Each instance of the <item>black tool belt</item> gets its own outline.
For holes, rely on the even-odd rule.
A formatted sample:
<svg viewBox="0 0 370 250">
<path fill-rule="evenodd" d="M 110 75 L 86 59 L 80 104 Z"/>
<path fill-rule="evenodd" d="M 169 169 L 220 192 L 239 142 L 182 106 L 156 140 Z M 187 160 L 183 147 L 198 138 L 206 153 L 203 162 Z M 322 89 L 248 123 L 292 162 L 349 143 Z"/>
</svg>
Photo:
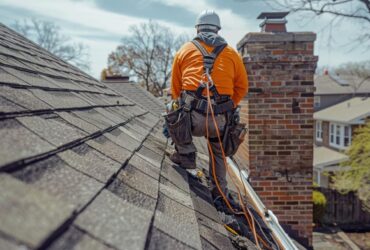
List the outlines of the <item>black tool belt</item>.
<svg viewBox="0 0 370 250">
<path fill-rule="evenodd" d="M 208 100 L 204 97 L 200 98 L 195 95 L 195 92 L 191 91 L 183 91 L 181 97 L 183 106 L 186 111 L 194 110 L 200 113 L 206 114 L 207 112 Z M 211 100 L 213 102 L 212 105 L 213 111 L 215 115 L 222 114 L 226 113 L 233 110 L 234 106 L 234 104 L 230 97 L 231 96 L 224 95 L 219 95 L 216 102 L 213 97 Z M 209 112 L 211 112 L 210 109 Z"/>
</svg>

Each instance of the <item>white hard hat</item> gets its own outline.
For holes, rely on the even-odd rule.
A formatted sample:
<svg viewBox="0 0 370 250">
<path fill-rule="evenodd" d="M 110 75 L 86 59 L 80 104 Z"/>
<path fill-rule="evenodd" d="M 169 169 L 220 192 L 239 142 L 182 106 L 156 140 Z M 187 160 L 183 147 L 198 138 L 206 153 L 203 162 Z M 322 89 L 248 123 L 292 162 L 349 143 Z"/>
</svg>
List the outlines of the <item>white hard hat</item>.
<svg viewBox="0 0 370 250">
<path fill-rule="evenodd" d="M 205 10 L 201 12 L 196 21 L 195 27 L 198 28 L 202 28 L 202 26 L 209 28 L 212 28 L 217 27 L 217 30 L 221 29 L 220 19 L 217 13 L 213 10 Z"/>
</svg>

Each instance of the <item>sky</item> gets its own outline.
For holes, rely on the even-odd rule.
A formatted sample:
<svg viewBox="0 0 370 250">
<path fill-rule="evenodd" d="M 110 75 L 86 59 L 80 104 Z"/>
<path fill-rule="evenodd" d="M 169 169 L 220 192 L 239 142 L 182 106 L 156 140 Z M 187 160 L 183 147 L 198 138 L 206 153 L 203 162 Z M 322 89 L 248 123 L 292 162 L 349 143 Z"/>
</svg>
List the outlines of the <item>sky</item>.
<svg viewBox="0 0 370 250">
<path fill-rule="evenodd" d="M 60 26 L 62 32 L 76 42 L 82 42 L 88 46 L 90 54 L 91 68 L 89 73 L 94 77 L 99 78 L 101 70 L 106 67 L 108 55 L 119 45 L 123 36 L 129 35 L 129 26 L 153 20 L 167 26 L 177 34 L 186 34 L 191 37 L 195 35 L 194 25 L 196 18 L 203 9 L 214 9 L 220 16 L 222 28 L 220 33 L 234 49 L 237 43 L 249 32 L 258 32 L 260 20 L 255 19 L 261 11 L 277 11 L 268 4 L 269 0 L 167 0 L 26 0 L 0 0 L 0 23 L 10 26 L 17 20 L 22 20 L 28 18 L 36 18 L 51 21 Z M 288 14 L 287 31 L 311 31 L 317 33 L 317 39 L 315 43 L 315 54 L 319 56 L 319 67 L 334 67 L 346 62 L 370 60 L 370 51 L 360 45 L 352 46 L 359 31 L 351 22 L 343 21 L 333 26 L 332 31 L 327 27 L 332 18 L 328 16 L 316 16 L 308 14 Z"/>
</svg>

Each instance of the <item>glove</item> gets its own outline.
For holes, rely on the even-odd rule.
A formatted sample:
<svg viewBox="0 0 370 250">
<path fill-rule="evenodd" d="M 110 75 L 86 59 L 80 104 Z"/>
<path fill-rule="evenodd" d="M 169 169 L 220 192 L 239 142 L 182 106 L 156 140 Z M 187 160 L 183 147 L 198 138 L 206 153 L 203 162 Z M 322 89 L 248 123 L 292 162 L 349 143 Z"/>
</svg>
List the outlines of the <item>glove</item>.
<svg viewBox="0 0 370 250">
<path fill-rule="evenodd" d="M 171 137 L 170 136 L 168 128 L 167 123 L 164 123 L 162 132 L 163 134 L 167 139 Z"/>
</svg>

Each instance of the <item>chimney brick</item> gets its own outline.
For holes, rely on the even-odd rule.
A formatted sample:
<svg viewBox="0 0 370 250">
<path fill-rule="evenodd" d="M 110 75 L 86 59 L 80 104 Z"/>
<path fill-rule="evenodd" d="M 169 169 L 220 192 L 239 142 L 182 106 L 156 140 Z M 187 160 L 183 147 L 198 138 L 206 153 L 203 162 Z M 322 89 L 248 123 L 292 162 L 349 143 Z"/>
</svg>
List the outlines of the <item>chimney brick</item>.
<svg viewBox="0 0 370 250">
<path fill-rule="evenodd" d="M 257 192 L 270 210 L 274 212 L 283 226 L 291 236 L 306 246 L 312 246 L 312 183 L 313 161 L 313 80 L 318 58 L 312 54 L 316 34 L 309 32 L 286 32 L 284 33 L 248 33 L 238 44 L 238 50 L 243 58 L 249 79 L 249 95 L 240 103 L 243 107 L 241 117 L 242 121 L 247 123 L 249 128 L 248 138 L 241 147 L 237 154 L 238 159 L 247 163 L 251 174 L 251 182 Z"/>
</svg>

